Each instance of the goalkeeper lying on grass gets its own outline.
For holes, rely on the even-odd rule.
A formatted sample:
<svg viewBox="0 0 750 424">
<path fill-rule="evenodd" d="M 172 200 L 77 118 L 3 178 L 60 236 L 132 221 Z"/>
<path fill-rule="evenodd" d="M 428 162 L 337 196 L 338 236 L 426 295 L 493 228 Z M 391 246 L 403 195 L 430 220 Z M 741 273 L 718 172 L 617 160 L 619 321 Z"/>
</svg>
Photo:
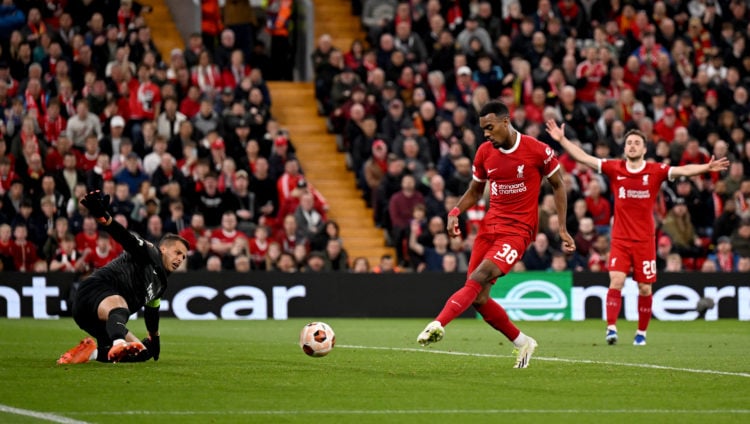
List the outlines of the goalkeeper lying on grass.
<svg viewBox="0 0 750 424">
<path fill-rule="evenodd" d="M 181 266 L 187 255 L 188 242 L 175 234 L 165 234 L 157 247 L 127 230 L 113 219 L 108 212 L 109 198 L 97 190 L 87 194 L 81 202 L 115 240 L 122 245 L 124 252 L 110 263 L 96 271 L 80 284 L 72 305 L 73 316 L 78 326 L 95 338 L 87 337 L 78 345 L 62 355 L 58 360 L 58 364 L 82 363 L 95 359 L 101 362 L 138 362 L 150 359 L 158 360 L 160 352 L 159 323 L 159 302 L 167 287 L 167 277 Z M 127 329 L 126 324 L 130 315 L 145 307 L 144 317 L 148 336 L 141 342 Z"/>
</svg>

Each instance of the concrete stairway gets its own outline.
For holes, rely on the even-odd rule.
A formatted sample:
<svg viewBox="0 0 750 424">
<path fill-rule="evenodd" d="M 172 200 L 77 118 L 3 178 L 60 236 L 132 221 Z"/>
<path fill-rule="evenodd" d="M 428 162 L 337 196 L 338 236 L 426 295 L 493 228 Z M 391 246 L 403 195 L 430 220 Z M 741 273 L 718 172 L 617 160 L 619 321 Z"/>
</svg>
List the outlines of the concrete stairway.
<svg viewBox="0 0 750 424">
<path fill-rule="evenodd" d="M 325 119 L 318 116 L 312 83 L 286 82 L 269 82 L 273 102 L 273 114 L 290 133 L 307 178 L 327 199 L 330 205 L 329 218 L 339 222 L 345 247 L 351 259 L 360 256 L 366 257 L 374 267 L 384 253 L 394 254 L 393 249 L 385 247 L 383 231 L 374 227 L 371 210 L 366 208 L 365 203 L 355 185 L 353 174 L 345 169 L 343 154 L 337 152 L 333 135 L 327 133 Z M 315 17 L 316 39 L 325 32 L 332 35 L 335 47 L 347 52 L 353 39 L 365 37 L 360 28 L 359 18 L 351 16 L 351 3 L 345 0 L 315 0 Z M 151 29 L 153 38 L 164 59 L 168 61 L 171 49 L 176 48 L 184 49 L 185 43 L 181 38 L 168 8 L 162 0 L 141 0 L 142 4 L 151 6 L 154 10 L 145 17 Z"/>
<path fill-rule="evenodd" d="M 344 52 L 349 50 L 353 40 L 358 38 L 364 41 L 365 35 L 361 28 L 360 18 L 351 15 L 351 1 L 343 0 L 315 0 L 315 29 L 316 39 L 323 34 L 329 34 L 332 38 L 334 46 Z"/>
<path fill-rule="evenodd" d="M 336 151 L 335 137 L 327 132 L 324 118 L 317 116 L 313 83 L 271 82 L 270 86 L 273 98 L 273 114 L 283 126 L 289 129 L 307 178 L 327 199 L 331 208 L 328 216 L 339 223 L 344 244 L 351 259 L 360 256 L 368 257 L 371 265 L 376 265 L 383 254 L 395 255 L 393 249 L 385 246 L 383 231 L 374 226 L 371 209 L 367 209 L 359 191 L 356 187 L 353 174 L 345 169 L 344 155 Z M 364 39 L 359 18 L 351 15 L 351 2 L 346 0 L 315 0 L 315 40 L 324 33 L 332 36 L 334 46 L 345 52 L 349 49 L 352 41 L 357 38 Z"/>
<path fill-rule="evenodd" d="M 140 4 L 144 6 L 151 6 L 152 12 L 145 15 L 145 20 L 151 31 L 152 38 L 165 63 L 169 63 L 171 50 L 177 48 L 184 51 L 187 40 L 183 40 L 177 28 L 167 5 L 163 0 L 140 0 Z"/>
<path fill-rule="evenodd" d="M 273 98 L 273 106 L 272 113 L 289 132 L 308 181 L 326 197 L 330 206 L 329 217 L 340 225 L 344 245 L 351 259 L 360 256 L 367 257 L 371 265 L 376 265 L 379 261 L 380 256 L 386 253 L 394 254 L 393 249 L 385 247 L 383 231 L 374 226 L 371 210 L 366 207 L 360 191 L 356 187 L 353 174 L 346 170 L 343 154 L 336 151 L 335 137 L 327 132 L 324 118 L 317 116 L 314 92 L 312 83 L 286 82 L 268 82 Z"/>
</svg>

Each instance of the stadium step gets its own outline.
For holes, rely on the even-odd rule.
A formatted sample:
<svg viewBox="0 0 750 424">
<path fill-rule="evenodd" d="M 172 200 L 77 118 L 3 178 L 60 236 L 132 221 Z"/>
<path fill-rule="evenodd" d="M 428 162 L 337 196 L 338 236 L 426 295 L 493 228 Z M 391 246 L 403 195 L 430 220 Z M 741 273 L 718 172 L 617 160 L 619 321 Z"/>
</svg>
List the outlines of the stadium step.
<svg viewBox="0 0 750 424">
<path fill-rule="evenodd" d="M 350 258 L 361 256 L 367 257 L 371 264 L 376 265 L 383 254 L 394 254 L 393 249 L 385 247 L 383 231 L 374 226 L 371 209 L 367 209 L 360 192 L 356 187 L 353 174 L 345 169 L 343 154 L 337 152 L 335 137 L 327 132 L 325 119 L 318 116 L 313 84 L 308 82 L 269 82 L 273 103 L 273 114 L 285 128 L 289 130 L 307 179 L 327 198 L 330 206 L 329 217 L 339 223 L 342 237 Z M 326 33 L 332 35 L 334 46 L 345 52 L 349 50 L 353 39 L 364 39 L 359 18 L 351 15 L 351 2 L 344 0 L 315 0 L 315 39 Z M 142 0 L 141 4 L 153 7 L 152 12 L 145 17 L 152 31 L 152 37 L 164 60 L 168 62 L 172 48 L 184 49 L 185 43 L 175 25 L 169 9 L 163 0 Z"/>
<path fill-rule="evenodd" d="M 344 52 L 349 50 L 354 39 L 365 40 L 365 34 L 362 30 L 361 22 L 360 18 L 351 14 L 351 1 L 343 0 L 315 0 L 315 29 L 316 41 L 321 34 L 329 34 L 332 38 L 332 44 L 336 47 Z"/>
<path fill-rule="evenodd" d="M 357 189 L 354 180 L 354 174 L 346 169 L 343 154 L 336 150 L 335 136 L 327 133 L 325 119 L 318 116 L 312 83 L 302 82 L 268 82 L 273 98 L 272 113 L 289 132 L 308 181 L 325 196 L 330 206 L 328 217 L 339 224 L 344 245 L 351 259 L 360 256 L 367 257 L 371 265 L 376 265 L 383 254 L 394 254 L 393 249 L 386 247 L 383 231 L 374 226 L 371 210 L 367 208 L 361 192 Z"/>
<path fill-rule="evenodd" d="M 145 15 L 145 20 L 151 31 L 151 36 L 165 63 L 169 63 L 171 50 L 177 48 L 184 51 L 187 40 L 183 40 L 181 35 L 177 28 L 168 6 L 164 0 L 140 0 L 139 3 L 143 6 L 151 6 L 152 12 Z"/>
</svg>

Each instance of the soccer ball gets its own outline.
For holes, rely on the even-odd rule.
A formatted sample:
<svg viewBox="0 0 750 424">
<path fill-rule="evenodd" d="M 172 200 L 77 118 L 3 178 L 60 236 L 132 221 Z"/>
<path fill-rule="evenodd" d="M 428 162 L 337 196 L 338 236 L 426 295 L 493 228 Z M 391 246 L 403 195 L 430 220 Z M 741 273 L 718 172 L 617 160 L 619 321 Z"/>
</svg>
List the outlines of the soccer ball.
<svg viewBox="0 0 750 424">
<path fill-rule="evenodd" d="M 322 357 L 328 354 L 333 348 L 335 344 L 335 335 L 333 330 L 328 324 L 321 322 L 311 322 L 302 329 L 300 336 L 300 346 L 306 355 L 316 357 Z"/>
</svg>

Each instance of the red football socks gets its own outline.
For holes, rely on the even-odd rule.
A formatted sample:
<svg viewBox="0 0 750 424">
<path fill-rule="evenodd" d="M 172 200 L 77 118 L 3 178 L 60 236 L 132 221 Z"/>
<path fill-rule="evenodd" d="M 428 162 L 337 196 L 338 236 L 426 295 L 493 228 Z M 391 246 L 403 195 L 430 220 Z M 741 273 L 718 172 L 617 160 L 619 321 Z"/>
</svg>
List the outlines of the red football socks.
<svg viewBox="0 0 750 424">
<path fill-rule="evenodd" d="M 512 323 L 503 307 L 491 298 L 483 305 L 476 309 L 488 324 L 505 335 L 508 339 L 512 341 L 516 339 L 520 333 L 520 330 Z"/>
<path fill-rule="evenodd" d="M 615 325 L 617 321 L 621 309 L 622 301 L 622 295 L 620 290 L 612 289 L 610 288 L 607 293 L 606 302 L 606 309 L 607 325 Z M 649 304 L 649 315 L 650 313 L 650 302 Z"/>
<path fill-rule="evenodd" d="M 652 305 L 653 295 L 645 296 L 640 295 L 638 299 L 638 330 L 644 332 L 646 331 L 650 321 L 652 313 Z"/>
<path fill-rule="evenodd" d="M 467 280 L 464 286 L 453 294 L 448 300 L 436 320 L 440 322 L 442 326 L 445 326 L 469 308 L 472 304 L 481 290 L 481 284 L 473 280 Z"/>
</svg>

